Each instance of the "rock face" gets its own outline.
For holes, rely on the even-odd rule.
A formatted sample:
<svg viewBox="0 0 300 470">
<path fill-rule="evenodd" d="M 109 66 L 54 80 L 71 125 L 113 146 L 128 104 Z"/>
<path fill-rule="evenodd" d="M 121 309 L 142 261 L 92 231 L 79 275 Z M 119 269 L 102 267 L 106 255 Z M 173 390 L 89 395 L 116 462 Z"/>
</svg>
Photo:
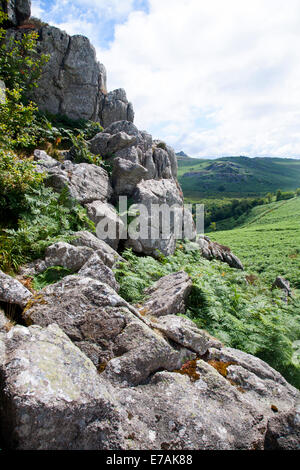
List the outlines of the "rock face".
<svg viewBox="0 0 300 470">
<path fill-rule="evenodd" d="M 176 273 L 165 276 L 160 279 L 144 292 L 150 298 L 144 303 L 143 308 L 152 316 L 159 317 L 171 314 L 185 313 L 185 304 L 192 287 L 192 282 L 187 273 L 181 271 Z"/>
<path fill-rule="evenodd" d="M 2 10 L 8 15 L 8 19 L 9 25 L 13 26 L 17 26 L 22 24 L 26 20 L 30 17 L 31 11 L 31 0 L 1 0 L 0 5 Z"/>
<path fill-rule="evenodd" d="M 105 201 L 110 198 L 112 194 L 112 190 L 107 172 L 101 167 L 91 164 L 86 163 L 74 164 L 70 161 L 66 161 L 61 165 L 58 161 L 56 166 L 49 168 L 49 163 L 47 168 L 47 162 L 45 165 L 45 160 L 39 160 L 38 165 L 47 170 L 47 174 L 46 185 L 51 186 L 55 191 L 60 192 L 63 188 L 68 187 L 70 195 L 74 199 L 81 204 L 86 204 L 96 200 Z"/>
<path fill-rule="evenodd" d="M 0 301 L 5 303 L 17 305 L 24 309 L 28 301 L 32 297 L 32 293 L 21 284 L 20 282 L 8 275 L 7 275 L 0 270 Z"/>
<path fill-rule="evenodd" d="M 115 250 L 118 248 L 119 241 L 122 236 L 124 227 L 124 223 L 123 222 L 112 205 L 102 202 L 98 200 L 86 205 L 87 212 L 88 216 L 94 223 L 96 227 L 96 231 L 98 238 L 105 241 L 109 245 Z"/>
<path fill-rule="evenodd" d="M 227 263 L 231 267 L 243 270 L 244 268 L 242 263 L 237 256 L 232 253 L 229 247 L 221 245 L 216 242 L 212 242 L 207 236 L 197 238 L 197 242 L 202 252 L 203 257 L 209 260 L 216 259 L 223 262 Z"/>
<path fill-rule="evenodd" d="M 44 328 L 15 326 L 6 334 L 0 332 L 0 434 L 7 448 L 16 449 L 61 449 L 68 450 L 87 449 L 91 450 L 110 449 L 138 450 L 143 449 L 180 450 L 184 449 L 225 450 L 299 449 L 299 412 L 300 395 L 298 391 L 286 383 L 284 379 L 262 361 L 239 351 L 229 348 L 209 349 L 206 359 L 194 359 L 187 362 L 178 370 L 172 372 L 163 370 L 157 372 L 141 385 L 111 382 L 113 368 L 116 373 L 122 366 L 122 356 L 110 361 L 111 367 L 99 374 L 92 363 L 70 340 L 56 324 Z M 150 362 L 158 359 L 159 349 L 154 349 Z M 128 325 L 137 333 L 137 323 L 132 322 Z M 125 375 L 130 373 L 129 367 Z"/>
<path fill-rule="evenodd" d="M 282 277 L 278 276 L 275 280 L 272 286 L 272 289 L 276 288 L 276 287 L 283 290 L 287 296 L 291 297 L 292 296 L 292 292 L 291 290 L 289 281 L 285 279 Z"/>
<path fill-rule="evenodd" d="M 70 243 L 76 246 L 85 246 L 91 248 L 96 251 L 98 255 L 105 265 L 111 268 L 120 261 L 122 260 L 121 256 L 112 248 L 108 244 L 101 240 L 91 233 L 87 231 L 83 231 L 74 233 L 74 239 Z"/>
<path fill-rule="evenodd" d="M 134 113 L 132 104 L 128 102 L 125 90 L 121 88 L 108 93 L 108 94 L 101 94 L 99 116 L 101 124 L 106 127 L 115 122 L 124 120 L 132 122 L 134 121 Z"/>
<path fill-rule="evenodd" d="M 11 330 L 0 343 L 0 408 L 2 437 L 8 448 L 25 449 L 117 449 L 123 446 L 121 432 L 116 432 L 122 419 L 117 409 L 110 384 L 102 380 L 92 363 L 68 338 L 56 325 L 50 325 L 46 330 L 36 326 L 29 328 L 18 326 Z"/>
</svg>

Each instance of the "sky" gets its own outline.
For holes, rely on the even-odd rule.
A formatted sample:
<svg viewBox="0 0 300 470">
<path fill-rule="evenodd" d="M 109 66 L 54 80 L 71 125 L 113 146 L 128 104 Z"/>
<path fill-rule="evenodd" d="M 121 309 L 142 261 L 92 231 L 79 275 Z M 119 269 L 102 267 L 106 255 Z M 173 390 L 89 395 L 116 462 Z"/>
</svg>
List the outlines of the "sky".
<svg viewBox="0 0 300 470">
<path fill-rule="evenodd" d="M 300 0 L 92 0 L 32 0 L 32 15 L 73 34 L 82 34 L 88 37 L 97 50 L 98 60 L 104 64 L 107 70 L 109 91 L 118 88 L 124 88 L 135 109 L 135 123 L 138 128 L 146 130 L 174 147 L 176 151 L 183 151 L 193 157 L 238 155 L 288 157 L 300 158 Z"/>
</svg>

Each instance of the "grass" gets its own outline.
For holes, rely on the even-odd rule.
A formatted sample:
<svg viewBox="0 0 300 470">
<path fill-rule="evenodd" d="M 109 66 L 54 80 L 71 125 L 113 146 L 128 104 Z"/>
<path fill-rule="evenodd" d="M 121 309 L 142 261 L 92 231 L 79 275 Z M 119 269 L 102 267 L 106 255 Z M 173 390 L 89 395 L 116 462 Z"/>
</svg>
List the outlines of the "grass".
<svg viewBox="0 0 300 470">
<path fill-rule="evenodd" d="M 244 215 L 235 221 L 236 228 L 232 230 L 226 230 L 214 232 L 209 234 L 210 238 L 222 244 L 230 246 L 232 250 L 242 261 L 247 271 L 254 274 L 259 274 L 267 286 L 273 282 L 278 274 L 288 279 L 294 289 L 300 289 L 300 197 L 286 201 L 276 202 L 266 206 L 259 206 L 252 209 L 248 215 Z M 222 221 L 216 227 L 220 228 Z"/>
</svg>

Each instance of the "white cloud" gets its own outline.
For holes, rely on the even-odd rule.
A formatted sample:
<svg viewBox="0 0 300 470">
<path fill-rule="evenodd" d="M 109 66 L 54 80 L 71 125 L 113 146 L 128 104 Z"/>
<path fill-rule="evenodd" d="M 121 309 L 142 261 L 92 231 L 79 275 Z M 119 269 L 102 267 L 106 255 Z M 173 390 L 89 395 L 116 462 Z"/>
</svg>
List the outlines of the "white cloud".
<svg viewBox="0 0 300 470">
<path fill-rule="evenodd" d="M 120 18 L 114 17 L 115 24 L 115 33 L 109 48 L 104 48 L 93 32 L 96 25 L 87 14 L 88 9 L 97 6 L 101 12 L 113 18 L 116 6 L 116 1 L 86 0 L 80 2 L 82 12 L 86 19 L 86 24 L 78 25 L 75 31 L 87 34 L 95 43 L 100 61 L 104 63 L 108 72 L 109 89 L 123 87 L 134 105 L 137 125 L 166 140 L 178 150 L 183 150 L 192 155 L 257 155 L 300 156 L 300 64 L 298 59 L 300 47 L 300 2 L 296 0 L 209 0 L 149 0 L 150 12 L 134 11 L 134 1 L 117 2 L 123 6 Z M 64 28 L 72 32 L 72 22 L 70 18 Z M 72 3 L 78 6 L 79 0 Z"/>
</svg>

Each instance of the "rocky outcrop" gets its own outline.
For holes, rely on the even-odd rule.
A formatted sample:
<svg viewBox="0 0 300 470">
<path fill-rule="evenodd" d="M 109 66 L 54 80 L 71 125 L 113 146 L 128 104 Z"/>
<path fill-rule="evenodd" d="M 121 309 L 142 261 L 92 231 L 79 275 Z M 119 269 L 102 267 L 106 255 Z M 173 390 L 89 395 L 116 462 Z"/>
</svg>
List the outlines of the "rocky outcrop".
<svg viewBox="0 0 300 470">
<path fill-rule="evenodd" d="M 231 267 L 238 269 L 244 270 L 243 265 L 239 258 L 232 253 L 229 247 L 220 244 L 216 242 L 212 242 L 207 236 L 197 238 L 197 243 L 201 249 L 203 257 L 209 260 L 216 259 L 223 262 L 227 263 Z"/>
<path fill-rule="evenodd" d="M 277 288 L 281 289 L 285 292 L 286 296 L 292 297 L 292 292 L 291 290 L 289 281 L 280 276 L 277 276 L 277 277 L 272 285 L 272 289 Z"/>
<path fill-rule="evenodd" d="M 55 322 L 86 355 L 100 368 L 105 368 L 105 376 L 114 382 L 136 385 L 146 380 L 150 374 L 160 369 L 172 370 L 181 366 L 186 357 L 194 357 L 194 353 L 182 347 L 173 348 L 163 336 L 155 333 L 141 317 L 139 313 L 106 284 L 94 279 L 78 275 L 76 276 L 68 276 L 58 283 L 46 287 L 31 301 L 24 313 L 24 318 L 28 324 L 37 324 L 44 327 Z"/>
<path fill-rule="evenodd" d="M 159 317 L 171 314 L 185 313 L 186 303 L 188 297 L 191 291 L 192 286 L 192 282 L 187 273 L 181 271 L 176 273 L 165 276 L 160 279 L 149 288 L 145 290 L 145 295 L 150 298 L 143 304 L 144 311 L 153 316 Z"/>
<path fill-rule="evenodd" d="M 45 184 L 53 188 L 56 192 L 61 192 L 66 186 L 69 190 L 70 196 L 82 205 L 95 201 L 95 200 L 106 201 L 112 196 L 112 190 L 106 170 L 96 165 L 86 163 L 74 164 L 70 161 L 66 161 L 61 165 L 58 161 L 56 166 L 51 166 L 49 169 L 49 163 L 45 163 L 45 159 L 38 161 L 38 166 L 47 172 L 47 176 Z"/>
<path fill-rule="evenodd" d="M 74 239 L 69 242 L 75 246 L 85 246 L 93 249 L 97 254 L 106 266 L 111 268 L 120 261 L 122 260 L 121 256 L 112 248 L 108 244 L 101 240 L 91 233 L 87 231 L 82 231 L 80 232 L 75 232 L 73 235 Z"/>
<path fill-rule="evenodd" d="M 106 94 L 102 94 L 100 99 L 99 116 L 101 124 L 106 127 L 115 122 L 124 120 L 132 122 L 134 121 L 134 113 L 132 104 L 128 102 L 125 90 L 120 88 Z"/>
<path fill-rule="evenodd" d="M 22 24 L 26 20 L 30 17 L 31 11 L 31 0 L 1 0 L 0 4 L 1 8 L 8 16 L 8 26 L 17 26 Z"/>
<path fill-rule="evenodd" d="M 123 221 L 118 214 L 115 208 L 110 204 L 105 203 L 97 200 L 87 205 L 86 206 L 88 216 L 94 223 L 96 227 L 96 231 L 98 238 L 105 241 L 109 245 L 115 250 L 117 250 L 119 244 L 119 240 L 123 237 L 124 225 Z"/>
<path fill-rule="evenodd" d="M 13 327 L 8 334 L 0 333 L 0 433 L 6 448 L 18 449 L 67 450 L 87 449 L 162 450 L 250 450 L 271 449 L 299 449 L 299 392 L 262 361 L 239 351 L 230 348 L 210 349 L 205 359 L 188 360 L 181 368 L 174 371 L 159 370 L 141 385 L 112 382 L 110 372 L 120 369 L 123 356 L 111 360 L 112 367 L 100 373 L 82 351 L 76 347 L 57 325 L 50 325 L 45 328 L 34 326 L 27 328 L 19 326 Z M 131 322 L 130 326 L 140 340 L 141 329 L 137 332 L 137 323 Z M 155 348 L 149 362 L 153 361 L 161 351 Z M 129 367 L 124 376 L 131 374 Z"/>
<path fill-rule="evenodd" d="M 17 305 L 24 309 L 28 301 L 32 297 L 32 293 L 19 282 L 19 281 L 4 273 L 0 269 L 0 302 L 7 304 Z"/>
<path fill-rule="evenodd" d="M 113 271 L 109 267 L 105 265 L 101 258 L 98 254 L 98 252 L 95 252 L 81 268 L 78 272 L 78 275 L 84 277 L 89 277 L 104 283 L 109 286 L 117 292 L 120 287 L 115 278 Z"/>
<path fill-rule="evenodd" d="M 1 436 L 7 448 L 44 450 L 61 449 L 119 449 L 126 445 L 122 436 L 122 431 L 118 431 L 122 418 L 122 412 L 113 398 L 113 390 L 109 383 L 103 380 L 92 363 L 68 338 L 55 324 L 43 329 L 36 326 L 28 328 L 16 326 L 4 337 L 0 336 L 0 398 Z"/>
</svg>

